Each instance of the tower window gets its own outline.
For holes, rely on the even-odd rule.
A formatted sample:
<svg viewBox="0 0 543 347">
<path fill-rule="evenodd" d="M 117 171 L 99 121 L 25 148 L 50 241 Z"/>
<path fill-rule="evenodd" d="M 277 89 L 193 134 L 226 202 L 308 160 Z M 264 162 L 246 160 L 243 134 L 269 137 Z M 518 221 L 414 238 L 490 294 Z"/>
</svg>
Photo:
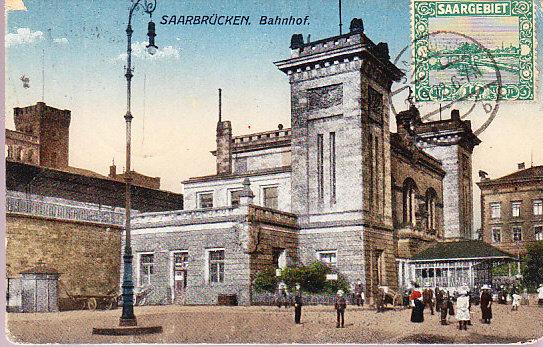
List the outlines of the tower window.
<svg viewBox="0 0 543 347">
<path fill-rule="evenodd" d="M 318 196 L 319 200 L 322 200 L 324 196 L 324 169 L 323 165 L 324 159 L 323 136 L 322 134 L 318 134 L 317 137 L 317 184 Z"/>
<path fill-rule="evenodd" d="M 368 110 L 371 118 L 381 124 L 383 121 L 383 95 L 374 89 L 370 86 L 368 86 Z"/>
<path fill-rule="evenodd" d="M 336 202 L 336 142 L 335 144 L 336 138 L 336 133 L 331 131 L 330 136 L 330 192 L 331 198 L 330 196 L 331 202 L 332 204 Z"/>
</svg>

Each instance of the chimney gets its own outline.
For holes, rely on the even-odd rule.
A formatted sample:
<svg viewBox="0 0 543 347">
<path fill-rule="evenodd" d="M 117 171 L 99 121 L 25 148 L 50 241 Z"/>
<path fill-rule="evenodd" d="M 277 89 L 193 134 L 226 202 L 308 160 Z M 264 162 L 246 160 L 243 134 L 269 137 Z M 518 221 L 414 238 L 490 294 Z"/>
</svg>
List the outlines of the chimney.
<svg viewBox="0 0 543 347">
<path fill-rule="evenodd" d="M 114 160 L 113 158 L 112 164 L 109 168 L 109 177 L 111 178 L 115 178 L 116 176 L 116 166 L 114 162 Z"/>
<path fill-rule="evenodd" d="M 518 170 L 524 170 L 525 168 L 525 162 L 520 163 L 516 164 L 518 165 Z"/>
<path fill-rule="evenodd" d="M 482 170 L 478 170 L 480 171 L 478 173 L 481 180 L 485 180 L 490 179 L 486 176 L 488 176 L 488 173 Z"/>
<path fill-rule="evenodd" d="M 228 174 L 232 173 L 232 129 L 230 121 L 222 121 L 222 91 L 223 90 L 219 89 L 219 120 L 217 124 L 216 135 L 217 149 L 216 153 L 217 167 L 217 174 Z"/>
<path fill-rule="evenodd" d="M 460 117 L 460 113 L 458 109 L 453 109 L 451 112 L 451 120 L 455 121 L 459 121 L 461 120 Z"/>
</svg>

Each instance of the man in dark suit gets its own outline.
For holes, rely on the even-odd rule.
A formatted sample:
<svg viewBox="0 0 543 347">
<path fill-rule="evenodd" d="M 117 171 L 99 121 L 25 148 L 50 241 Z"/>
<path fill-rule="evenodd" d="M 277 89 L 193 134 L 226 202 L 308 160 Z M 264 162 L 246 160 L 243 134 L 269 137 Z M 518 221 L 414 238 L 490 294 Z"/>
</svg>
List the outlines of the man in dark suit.
<svg viewBox="0 0 543 347">
<path fill-rule="evenodd" d="M 431 311 L 431 315 L 434 315 L 433 300 L 433 296 L 434 294 L 432 289 L 431 288 L 429 283 L 427 283 L 424 290 L 422 294 L 424 307 L 425 309 L 428 305 L 429 306 Z"/>
<path fill-rule="evenodd" d="M 303 301 L 302 296 L 300 284 L 296 284 L 296 290 L 294 298 L 295 314 L 295 324 L 301 324 L 301 317 Z"/>
<path fill-rule="evenodd" d="M 343 295 L 345 293 L 341 290 L 338 290 L 336 297 L 335 306 L 336 311 L 337 315 L 337 321 L 336 328 L 344 328 L 344 314 L 346 307 L 346 301 Z"/>
</svg>

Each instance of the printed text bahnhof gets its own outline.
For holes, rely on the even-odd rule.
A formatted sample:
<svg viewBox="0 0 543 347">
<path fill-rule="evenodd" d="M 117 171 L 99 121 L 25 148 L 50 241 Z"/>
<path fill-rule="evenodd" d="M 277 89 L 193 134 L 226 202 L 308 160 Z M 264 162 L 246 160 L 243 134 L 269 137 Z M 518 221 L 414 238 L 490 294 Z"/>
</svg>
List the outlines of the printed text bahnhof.
<svg viewBox="0 0 543 347">
<path fill-rule="evenodd" d="M 221 25 L 219 26 L 230 25 L 236 26 L 243 25 L 251 25 L 250 16 L 245 16 L 237 15 L 233 16 L 229 15 L 222 15 L 214 14 L 210 16 L 206 15 L 201 16 L 197 15 L 163 15 L 161 18 L 160 24 L 167 25 Z M 288 16 L 286 17 L 277 16 L 273 17 L 263 16 L 259 16 L 258 25 L 309 25 L 309 16 L 307 15 L 303 17 Z"/>
</svg>

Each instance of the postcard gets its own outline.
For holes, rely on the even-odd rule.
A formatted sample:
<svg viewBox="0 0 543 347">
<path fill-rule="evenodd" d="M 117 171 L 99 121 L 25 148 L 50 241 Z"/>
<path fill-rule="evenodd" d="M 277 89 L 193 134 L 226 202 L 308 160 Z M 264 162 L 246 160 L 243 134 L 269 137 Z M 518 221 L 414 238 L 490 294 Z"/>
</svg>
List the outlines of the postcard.
<svg viewBox="0 0 543 347">
<path fill-rule="evenodd" d="M 79 1 L 5 0 L 5 128 L 5 341 L 12 344 L 515 344 L 537 345 L 543 338 L 543 114 L 542 67 L 543 4 L 537 0 L 301 0 L 256 1 L 242 0 L 195 1 L 151 0 Z"/>
</svg>

